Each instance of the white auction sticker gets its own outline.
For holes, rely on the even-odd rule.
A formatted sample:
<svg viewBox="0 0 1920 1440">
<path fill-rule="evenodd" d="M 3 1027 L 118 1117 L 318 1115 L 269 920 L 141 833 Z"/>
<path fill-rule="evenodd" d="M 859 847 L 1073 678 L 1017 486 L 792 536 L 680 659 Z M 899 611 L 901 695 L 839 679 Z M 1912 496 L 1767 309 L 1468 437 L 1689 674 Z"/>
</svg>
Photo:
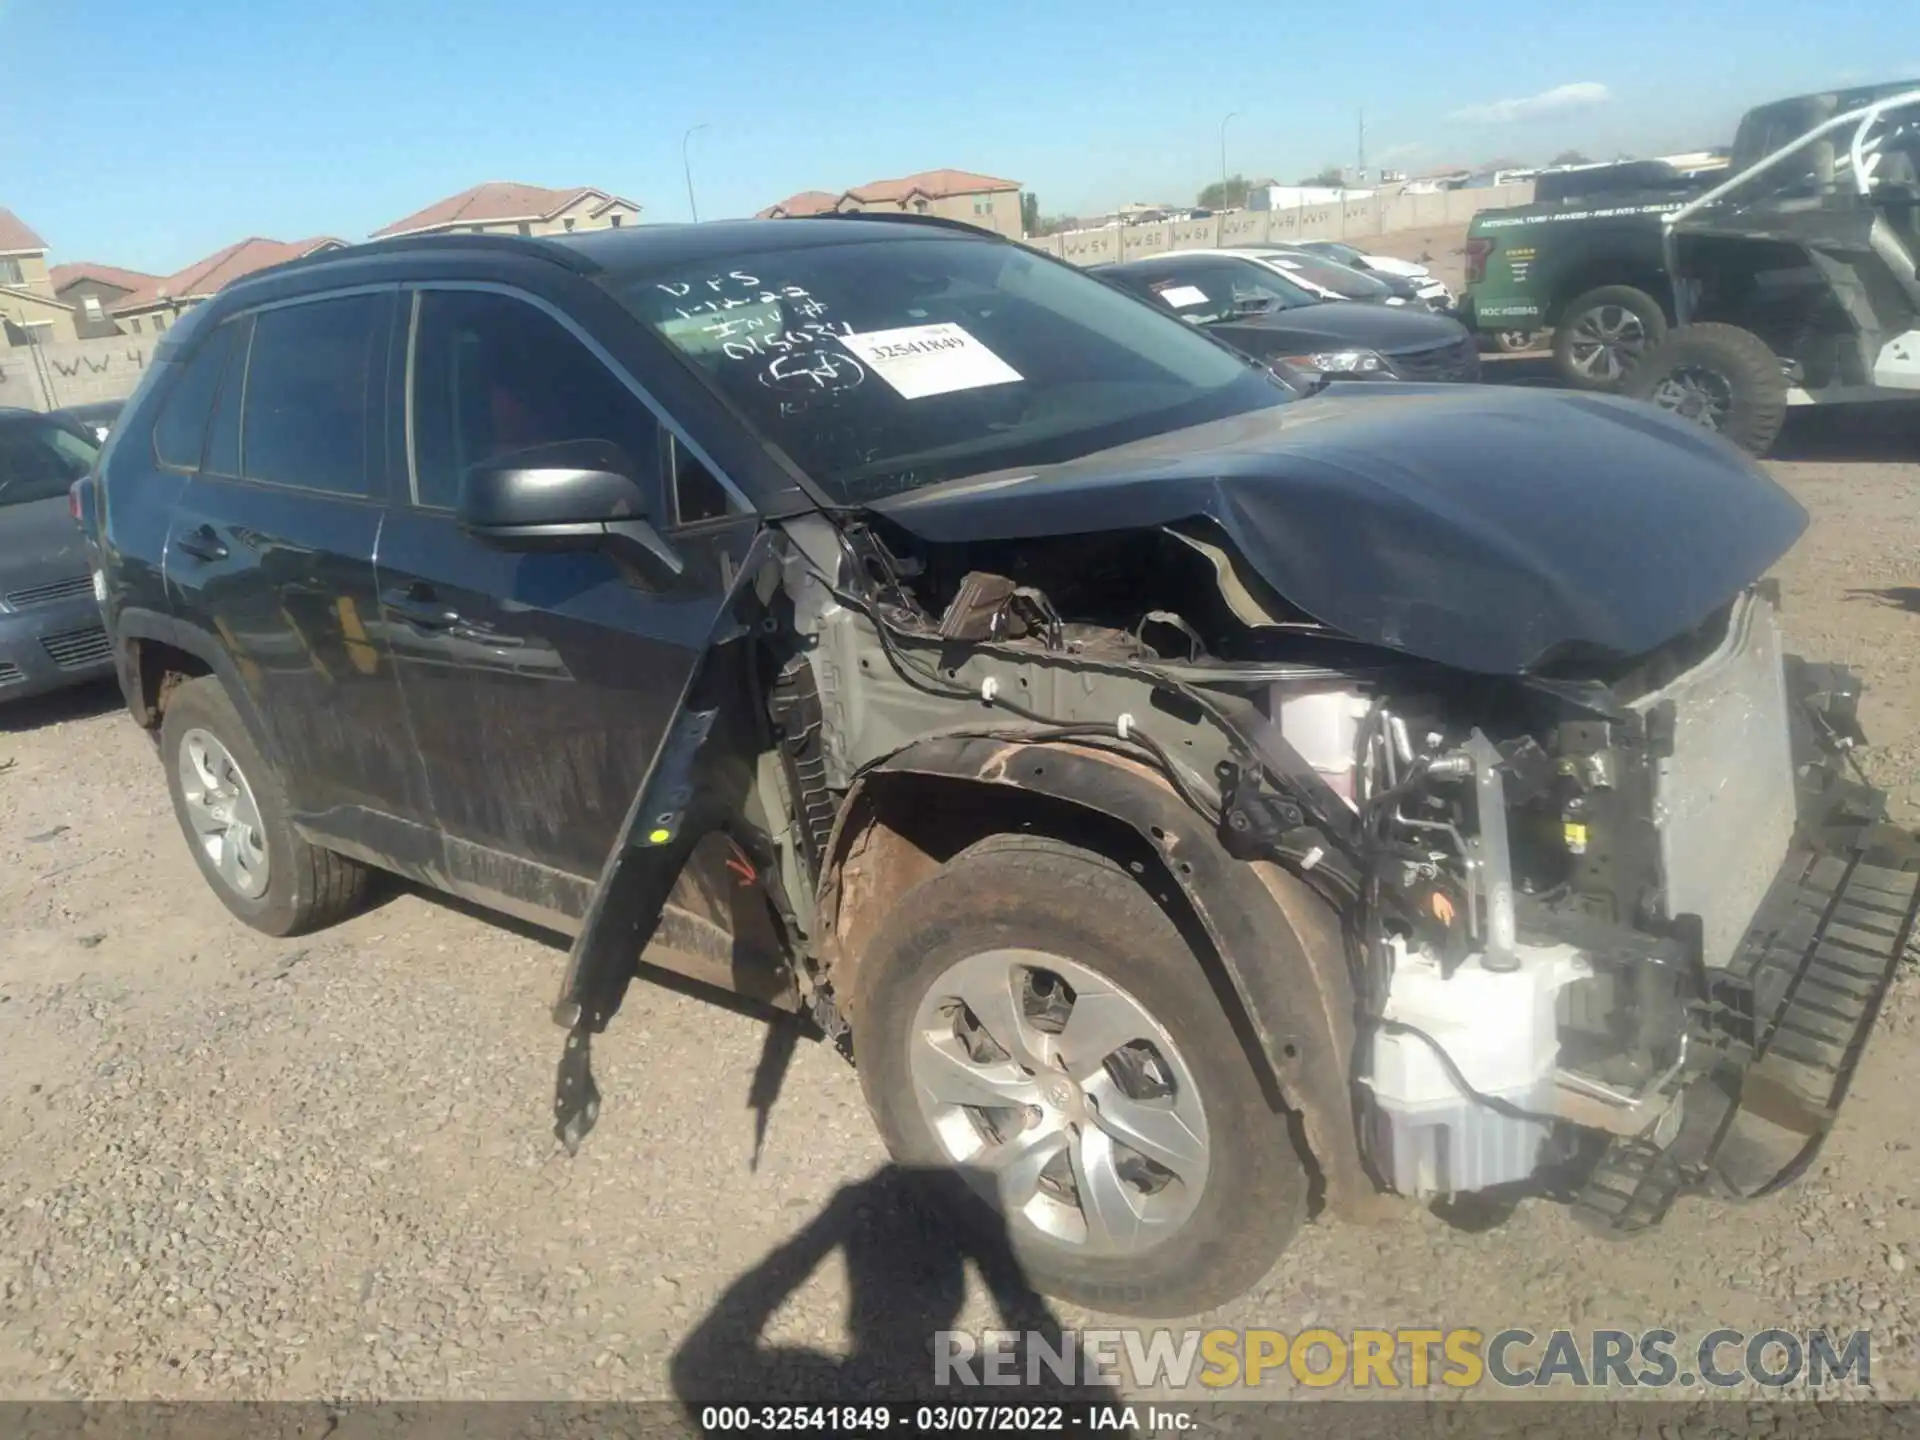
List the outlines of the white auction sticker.
<svg viewBox="0 0 1920 1440">
<path fill-rule="evenodd" d="M 838 336 L 840 342 L 905 399 L 913 399 L 1019 381 L 1024 378 L 957 323 L 942 323 Z"/>
<path fill-rule="evenodd" d="M 1157 291 L 1158 295 L 1167 303 L 1176 308 L 1185 308 L 1208 303 L 1208 297 L 1201 289 L 1192 285 L 1176 285 Z"/>
</svg>

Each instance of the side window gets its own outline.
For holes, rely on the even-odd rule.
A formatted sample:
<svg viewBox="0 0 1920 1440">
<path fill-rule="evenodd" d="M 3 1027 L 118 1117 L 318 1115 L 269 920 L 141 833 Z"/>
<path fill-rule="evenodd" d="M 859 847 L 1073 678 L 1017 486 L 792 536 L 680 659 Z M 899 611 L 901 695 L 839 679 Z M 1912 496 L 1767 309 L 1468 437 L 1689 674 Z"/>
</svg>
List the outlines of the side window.
<svg viewBox="0 0 1920 1440">
<path fill-rule="evenodd" d="M 241 467 L 248 479 L 340 495 L 365 496 L 368 492 L 369 393 L 377 356 L 382 352 L 390 295 L 376 292 L 298 304 L 257 314 L 247 369 L 241 430 Z"/>
<path fill-rule="evenodd" d="M 238 477 L 241 473 L 240 425 L 248 363 L 254 327 L 254 318 L 248 315 L 226 327 L 233 332 L 232 359 L 226 368 L 225 380 L 214 403 L 212 420 L 208 430 L 202 467 L 209 474 Z"/>
<path fill-rule="evenodd" d="M 216 328 L 184 366 L 163 403 L 153 431 L 154 454 L 161 464 L 185 470 L 199 467 L 208 420 L 232 346 L 236 325 L 228 324 Z"/>
<path fill-rule="evenodd" d="M 652 412 L 588 349 L 558 321 L 528 303 L 495 292 L 425 291 L 420 294 L 410 384 L 415 503 L 426 508 L 453 509 L 464 470 L 494 456 L 553 442 L 590 439 L 612 442 L 631 458 L 635 473 L 651 484 L 659 467 L 660 431 Z"/>
<path fill-rule="evenodd" d="M 738 506 L 724 486 L 698 458 L 670 433 L 664 438 L 674 497 L 676 524 L 689 525 L 737 513 Z"/>
</svg>

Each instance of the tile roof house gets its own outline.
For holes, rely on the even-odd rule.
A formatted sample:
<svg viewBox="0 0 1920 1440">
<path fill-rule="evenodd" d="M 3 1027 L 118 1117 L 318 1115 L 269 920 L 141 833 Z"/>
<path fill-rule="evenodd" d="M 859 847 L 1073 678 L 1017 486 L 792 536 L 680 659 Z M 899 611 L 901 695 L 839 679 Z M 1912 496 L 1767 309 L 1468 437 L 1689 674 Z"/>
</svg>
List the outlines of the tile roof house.
<svg viewBox="0 0 1920 1440">
<path fill-rule="evenodd" d="M 163 332 L 178 313 L 246 275 L 324 250 L 343 248 L 347 242 L 331 237 L 317 237 L 291 242 L 251 237 L 227 247 L 168 276 L 152 279 L 108 308 L 126 333 Z"/>
<path fill-rule="evenodd" d="M 759 212 L 760 218 L 780 218 L 833 212 L 894 211 L 929 214 L 960 220 L 1018 239 L 1023 235 L 1019 182 L 953 169 L 936 169 L 899 178 L 871 182 L 834 195 L 814 190 L 801 192 Z"/>
<path fill-rule="evenodd" d="M 759 212 L 756 218 L 784 218 L 833 212 L 838 206 L 841 196 L 827 192 L 815 190 L 806 190 L 795 194 Z"/>
<path fill-rule="evenodd" d="M 74 307 L 74 321 L 77 337 L 83 339 L 107 337 L 125 332 L 111 313 L 112 307 L 133 293 L 157 282 L 162 277 L 90 261 L 55 264 L 49 272 L 55 298 Z"/>
<path fill-rule="evenodd" d="M 74 307 L 61 301 L 54 291 L 46 261 L 47 243 L 12 211 L 0 207 L 0 344 L 15 346 L 75 339 Z"/>
<path fill-rule="evenodd" d="M 486 182 L 437 202 L 373 232 L 371 239 L 430 233 L 487 232 L 529 235 L 615 227 L 637 221 L 642 208 L 635 202 L 592 187 L 554 189 L 512 182 Z"/>
</svg>

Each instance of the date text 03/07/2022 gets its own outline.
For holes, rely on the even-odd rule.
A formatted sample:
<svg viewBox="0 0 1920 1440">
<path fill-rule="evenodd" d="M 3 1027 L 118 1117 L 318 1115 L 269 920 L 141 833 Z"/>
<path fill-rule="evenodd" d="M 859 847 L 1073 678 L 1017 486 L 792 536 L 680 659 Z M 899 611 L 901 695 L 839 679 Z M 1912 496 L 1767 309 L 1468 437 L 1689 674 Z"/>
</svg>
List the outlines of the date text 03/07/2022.
<svg viewBox="0 0 1920 1440">
<path fill-rule="evenodd" d="M 951 1434 L 1010 1436 L 1042 1434 L 1103 1434 L 1136 1435 L 1188 1432 L 1197 1428 L 1200 1419 L 1195 1407 L 1141 1403 L 987 1404 L 960 1402 L 901 1402 L 864 1405 L 722 1405 L 702 1407 L 698 1417 L 702 1433 L 755 1435 L 779 1433 L 940 1435 Z"/>
</svg>

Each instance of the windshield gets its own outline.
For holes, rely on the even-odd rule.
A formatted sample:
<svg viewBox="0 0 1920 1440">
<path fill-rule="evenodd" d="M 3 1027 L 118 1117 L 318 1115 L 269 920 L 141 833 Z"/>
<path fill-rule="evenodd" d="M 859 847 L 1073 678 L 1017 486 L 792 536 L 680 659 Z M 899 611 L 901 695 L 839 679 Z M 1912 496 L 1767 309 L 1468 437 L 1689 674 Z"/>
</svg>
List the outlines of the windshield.
<svg viewBox="0 0 1920 1440">
<path fill-rule="evenodd" d="M 1262 262 L 1280 268 L 1289 275 L 1306 284 L 1348 299 L 1378 299 L 1391 293 L 1391 288 L 1380 281 L 1331 261 L 1298 252 L 1265 252 L 1257 256 Z"/>
<path fill-rule="evenodd" d="M 1008 244 L 888 235 L 869 242 L 797 247 L 730 258 L 721 272 L 711 263 L 631 277 L 617 287 L 621 300 L 811 476 L 834 504 L 859 504 L 922 485 L 996 469 L 1057 463 L 1107 447 L 1286 401 L 1289 393 L 1240 356 L 1091 277 Z"/>
<path fill-rule="evenodd" d="M 25 420 L 0 422 L 0 506 L 18 505 L 65 495 L 71 485 L 90 472 L 98 455 L 98 447 L 73 431 L 37 416 Z"/>
</svg>

